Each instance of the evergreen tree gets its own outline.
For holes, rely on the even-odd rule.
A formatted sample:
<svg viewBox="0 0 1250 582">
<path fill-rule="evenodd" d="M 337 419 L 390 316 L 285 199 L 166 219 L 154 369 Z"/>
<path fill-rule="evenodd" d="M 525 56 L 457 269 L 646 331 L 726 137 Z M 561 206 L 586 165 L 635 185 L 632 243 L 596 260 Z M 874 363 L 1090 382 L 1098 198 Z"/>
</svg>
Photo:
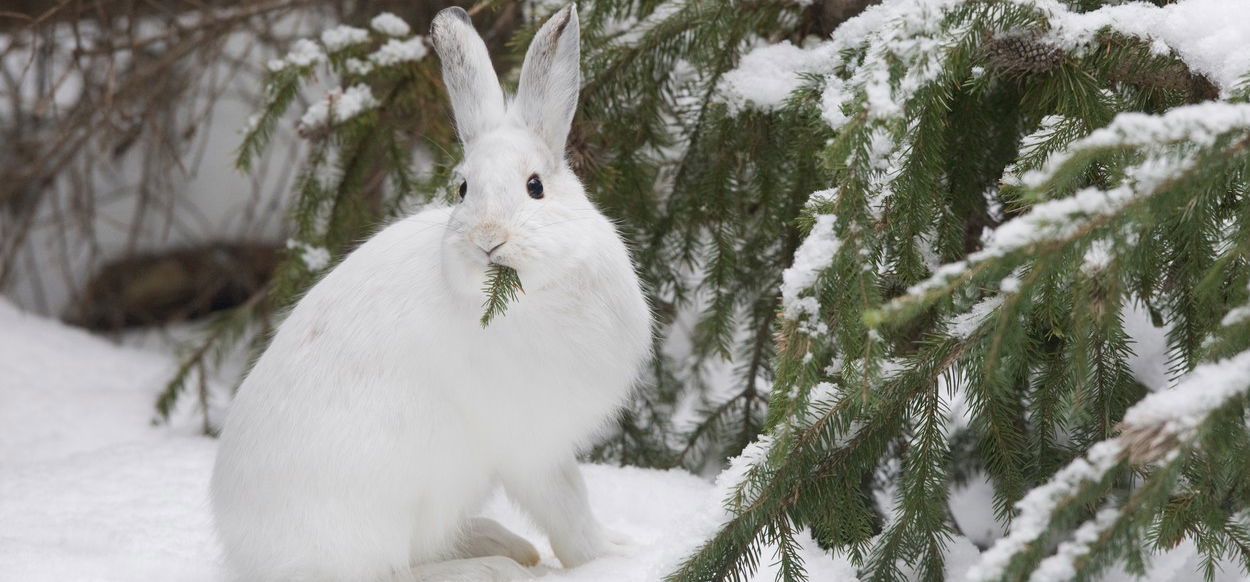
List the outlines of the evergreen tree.
<svg viewBox="0 0 1250 582">
<path fill-rule="evenodd" d="M 1059 2 L 914 1 L 889 2 L 835 32 L 821 78 L 790 101 L 787 111 L 816 108 L 837 136 L 819 152 L 829 188 L 811 195 L 800 218 L 807 233 L 783 278 L 776 373 L 765 434 L 745 455 L 751 463 L 726 500 L 734 517 L 671 577 L 680 581 L 739 579 L 756 567 L 763 542 L 773 545 L 786 580 L 803 579 L 793 532 L 807 527 L 822 544 L 849 552 L 870 580 L 944 579 L 944 550 L 954 531 L 946 501 L 951 482 L 975 464 L 992 479 L 996 513 L 1011 529 L 968 574 L 973 580 L 1087 580 L 1118 560 L 1141 572 L 1152 554 L 1192 537 L 1207 560 L 1209 577 L 1220 558 L 1233 557 L 1249 568 L 1245 405 L 1247 340 L 1236 306 L 1246 301 L 1247 118 L 1246 84 L 1213 101 L 1218 92 L 1177 57 L 1093 18 L 1082 19 Z M 1129 303 L 1140 303 L 1166 327 L 1176 388 L 1149 395 L 1127 368 L 1132 348 L 1122 317 Z M 893 496 L 881 529 L 863 479 L 881 475 Z M 948 410 L 954 397 L 966 400 L 970 419 L 953 437 Z M 1138 5 L 1124 11 L 1141 18 L 1153 9 Z"/>
<path fill-rule="evenodd" d="M 820 545 L 848 554 L 871 580 L 944 579 L 946 546 L 956 531 L 946 500 L 951 485 L 980 470 L 993 484 L 995 513 L 1010 529 L 969 574 L 979 580 L 1092 578 L 1113 562 L 1143 572 L 1152 554 L 1191 538 L 1208 561 L 1207 576 L 1227 557 L 1250 569 L 1250 440 L 1244 415 L 1250 380 L 1250 181 L 1250 80 L 1210 79 L 1145 32 L 1122 25 L 1164 8 L 1087 0 L 889 0 L 825 35 L 822 5 L 809 2 L 603 0 L 582 5 L 585 83 L 568 155 L 592 196 L 629 239 L 658 317 L 655 364 L 613 433 L 593 451 L 593 458 L 640 465 L 714 469 L 741 452 L 725 502 L 732 519 L 672 575 L 671 581 L 742 580 L 773 550 L 785 581 L 805 578 L 795 535 L 807 529 Z M 265 305 L 234 313 L 219 328 L 226 331 L 287 303 L 381 220 L 433 199 L 455 200 L 447 179 L 458 155 L 436 66 L 421 37 L 382 17 L 369 30 L 339 28 L 272 64 L 267 104 L 243 142 L 238 163 L 245 171 L 308 78 L 329 70 L 343 87 L 303 115 L 300 132 L 314 143 L 294 203 L 291 252 Z M 1166 330 L 1174 387 L 1144 386 L 1128 366 L 1136 347 L 1123 318 L 1135 305 Z M 551 3 L 536 2 L 510 50 L 524 47 Z M 161 403 L 167 408 L 205 352 L 191 357 Z M 410 161 L 415 148 L 433 160 L 432 171 L 419 175 Z M 966 421 L 950 414 L 955 402 L 967 403 Z"/>
</svg>

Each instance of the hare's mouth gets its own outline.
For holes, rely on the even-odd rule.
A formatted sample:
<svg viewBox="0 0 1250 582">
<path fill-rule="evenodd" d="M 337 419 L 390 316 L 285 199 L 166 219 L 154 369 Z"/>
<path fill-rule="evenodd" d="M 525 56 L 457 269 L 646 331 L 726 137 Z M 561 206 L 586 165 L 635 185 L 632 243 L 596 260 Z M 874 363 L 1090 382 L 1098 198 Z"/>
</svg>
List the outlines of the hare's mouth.
<svg viewBox="0 0 1250 582">
<path fill-rule="evenodd" d="M 498 262 L 500 249 L 506 245 L 507 241 L 500 242 L 488 250 L 485 251 L 488 262 L 503 264 Z"/>
<path fill-rule="evenodd" d="M 511 261 L 510 261 L 505 258 L 493 257 L 487 259 L 488 266 L 493 265 L 497 265 L 516 269 L 515 268 Z"/>
<path fill-rule="evenodd" d="M 515 245 L 505 241 L 494 245 L 489 250 L 483 249 L 484 257 L 488 265 L 493 264 L 510 267 L 515 267 L 513 259 Z"/>
</svg>

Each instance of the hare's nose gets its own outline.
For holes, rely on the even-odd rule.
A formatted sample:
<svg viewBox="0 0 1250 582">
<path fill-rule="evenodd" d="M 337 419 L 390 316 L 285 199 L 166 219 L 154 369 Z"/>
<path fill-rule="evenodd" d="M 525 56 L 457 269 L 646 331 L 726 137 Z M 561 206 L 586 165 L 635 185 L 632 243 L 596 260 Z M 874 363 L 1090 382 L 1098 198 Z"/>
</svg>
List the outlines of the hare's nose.
<svg viewBox="0 0 1250 582">
<path fill-rule="evenodd" d="M 488 256 L 501 247 L 507 242 L 505 233 L 499 227 L 492 225 L 483 225 L 471 230 L 470 235 L 471 241 Z"/>
</svg>

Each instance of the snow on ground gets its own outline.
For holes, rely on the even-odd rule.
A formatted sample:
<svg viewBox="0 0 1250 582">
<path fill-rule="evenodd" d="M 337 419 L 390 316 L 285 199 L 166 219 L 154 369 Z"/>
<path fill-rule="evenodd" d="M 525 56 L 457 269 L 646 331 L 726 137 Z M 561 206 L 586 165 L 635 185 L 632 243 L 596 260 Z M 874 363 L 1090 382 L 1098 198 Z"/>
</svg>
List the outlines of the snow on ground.
<svg viewBox="0 0 1250 582">
<path fill-rule="evenodd" d="M 226 580 L 211 531 L 206 491 L 215 449 L 214 440 L 196 435 L 194 410 L 181 410 L 172 427 L 151 425 L 153 399 L 172 370 L 168 354 L 115 345 L 59 323 L 22 312 L 0 298 L 0 548 L 0 580 L 19 582 L 216 582 Z M 709 482 L 684 472 L 588 465 L 583 468 L 597 516 L 609 527 L 632 538 L 638 546 L 631 557 L 604 558 L 571 571 L 557 569 L 541 579 L 562 582 L 651 582 L 661 579 L 696 545 L 714 532 L 723 514 Z M 484 512 L 537 544 L 548 566 L 559 568 L 544 538 L 501 496 L 490 501 Z M 843 582 L 854 580 L 854 569 L 844 560 L 830 558 L 809 542 L 803 552 L 812 581 Z M 767 566 L 755 579 L 772 580 L 775 572 Z"/>
<path fill-rule="evenodd" d="M 152 426 L 152 401 L 173 368 L 168 354 L 153 348 L 120 347 L 62 324 L 22 312 L 0 298 L 0 554 L 0 580 L 19 582 L 224 582 L 228 577 L 219 565 L 207 505 L 207 487 L 216 442 L 197 434 L 198 415 L 190 408 L 177 411 L 173 426 Z M 632 556 L 604 558 L 573 570 L 560 570 L 543 536 L 500 495 L 491 500 L 483 512 L 534 542 L 553 571 L 540 578 L 554 582 L 657 582 L 697 545 L 712 534 L 725 516 L 710 482 L 684 472 L 588 465 L 583 467 L 596 513 L 606 526 L 630 537 L 637 544 Z M 991 514 L 989 485 L 954 491 L 952 509 L 965 532 L 984 547 L 1000 536 Z M 1189 542 L 1154 560 L 1149 582 L 1196 579 L 1200 560 Z M 843 559 L 828 556 L 805 539 L 803 553 L 812 582 L 853 582 L 855 569 Z M 958 535 L 947 550 L 948 580 L 960 580 L 981 555 L 968 539 Z M 773 580 L 772 554 L 766 549 L 757 581 Z M 1246 580 L 1233 564 L 1225 564 L 1218 582 Z M 1135 579 L 1116 569 L 1104 582 L 1127 582 Z"/>
<path fill-rule="evenodd" d="M 59 580 L 176 580 L 192 582 L 222 578 L 214 563 L 205 496 L 214 445 L 211 440 L 193 435 L 194 431 L 151 427 L 153 397 L 170 372 L 170 359 L 157 353 L 117 348 L 100 339 L 20 311 L 0 299 L 0 427 L 0 538 L 0 580 L 31 582 Z"/>
</svg>

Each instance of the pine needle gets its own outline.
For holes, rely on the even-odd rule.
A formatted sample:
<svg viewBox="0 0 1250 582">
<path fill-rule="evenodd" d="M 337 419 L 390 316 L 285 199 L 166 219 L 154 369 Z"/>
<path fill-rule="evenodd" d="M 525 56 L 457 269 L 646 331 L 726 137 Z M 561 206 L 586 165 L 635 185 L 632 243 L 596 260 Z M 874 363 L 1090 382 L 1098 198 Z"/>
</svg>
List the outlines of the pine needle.
<svg viewBox="0 0 1250 582">
<path fill-rule="evenodd" d="M 503 314 L 509 304 L 517 299 L 518 292 L 525 293 L 516 270 L 508 266 L 492 263 L 487 273 L 487 278 L 483 290 L 488 296 L 484 304 L 485 310 L 480 320 L 482 327 L 486 328 L 494 318 Z"/>
</svg>

